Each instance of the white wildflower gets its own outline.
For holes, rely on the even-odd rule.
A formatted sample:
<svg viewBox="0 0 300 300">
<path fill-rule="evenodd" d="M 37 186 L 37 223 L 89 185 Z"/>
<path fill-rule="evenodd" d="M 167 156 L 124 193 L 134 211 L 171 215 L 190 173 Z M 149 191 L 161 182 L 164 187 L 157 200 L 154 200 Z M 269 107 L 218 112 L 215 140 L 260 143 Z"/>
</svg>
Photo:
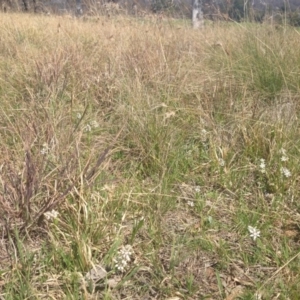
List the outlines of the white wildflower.
<svg viewBox="0 0 300 300">
<path fill-rule="evenodd" d="M 48 151 L 44 148 L 40 151 L 42 155 L 46 155 Z"/>
<path fill-rule="evenodd" d="M 82 118 L 82 114 L 81 113 L 77 113 L 76 115 L 77 119 L 81 119 Z"/>
<path fill-rule="evenodd" d="M 44 213 L 45 218 L 48 220 L 52 219 L 56 219 L 57 218 L 59 213 L 57 211 L 53 210 L 51 211 L 47 211 L 49 212 Z"/>
<path fill-rule="evenodd" d="M 198 193 L 201 191 L 200 186 L 195 186 L 195 192 Z"/>
<path fill-rule="evenodd" d="M 84 128 L 85 133 L 86 132 L 90 132 L 92 128 L 91 127 L 88 123 Z"/>
<path fill-rule="evenodd" d="M 285 167 L 281 167 L 281 171 L 282 175 L 283 175 L 287 178 L 291 176 L 291 172 Z"/>
<path fill-rule="evenodd" d="M 43 146 L 42 150 L 39 152 L 43 155 L 45 155 L 49 153 L 50 149 L 47 143 L 44 143 Z"/>
<path fill-rule="evenodd" d="M 90 122 L 90 126 L 93 128 L 98 128 L 99 127 L 99 123 L 95 120 L 94 120 Z"/>
<path fill-rule="evenodd" d="M 257 229 L 257 228 L 250 226 L 248 226 L 248 230 L 250 234 L 250 237 L 252 237 L 254 241 L 259 237 L 260 237 L 260 230 Z"/>
<path fill-rule="evenodd" d="M 123 272 L 128 264 L 131 260 L 131 256 L 133 255 L 133 250 L 130 244 L 125 246 L 122 246 L 122 247 L 119 251 L 116 258 L 114 260 L 115 266 L 119 271 Z"/>
<path fill-rule="evenodd" d="M 282 147 L 279 151 L 279 152 L 282 156 L 281 157 L 281 161 L 284 162 L 288 161 L 289 159 L 287 155 L 286 150 L 283 148 Z"/>
<path fill-rule="evenodd" d="M 265 160 L 264 159 L 260 159 L 260 165 L 259 166 L 262 173 L 265 173 L 266 172 L 265 168 L 266 168 Z"/>
<path fill-rule="evenodd" d="M 223 167 L 225 166 L 225 162 L 224 159 L 220 158 L 218 160 L 220 166 Z"/>
<path fill-rule="evenodd" d="M 194 207 L 194 202 L 192 201 L 187 201 L 187 205 L 191 206 L 189 207 Z"/>
</svg>

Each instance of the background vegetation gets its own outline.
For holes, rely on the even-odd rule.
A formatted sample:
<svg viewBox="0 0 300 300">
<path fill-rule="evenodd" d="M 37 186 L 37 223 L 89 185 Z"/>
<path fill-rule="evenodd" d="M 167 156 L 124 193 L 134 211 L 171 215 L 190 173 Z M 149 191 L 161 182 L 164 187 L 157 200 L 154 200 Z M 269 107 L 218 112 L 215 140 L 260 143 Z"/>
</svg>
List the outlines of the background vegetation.
<svg viewBox="0 0 300 300">
<path fill-rule="evenodd" d="M 169 19 L 95 18 L 74 19 L 12 14 L 2 14 L 0 20 L 0 209 L 0 291 L 2 299 L 252 299 L 299 299 L 299 162 L 300 136 L 298 114 L 299 109 L 300 69 L 299 31 L 294 28 L 265 25 L 224 23 L 210 24 L 202 31 L 193 31 L 188 23 Z"/>
<path fill-rule="evenodd" d="M 193 1 L 191 0 L 98 0 L 100 1 L 91 0 L 0 0 L 0 6 L 3 11 L 23 11 L 48 14 L 57 14 L 62 15 L 66 14 L 77 15 L 107 15 L 112 16 L 116 14 L 124 14 L 139 17 L 154 13 L 161 16 L 173 17 L 178 19 L 191 18 Z M 278 24 L 287 24 L 298 27 L 300 23 L 300 4 L 298 0 L 268 0 L 264 1 L 258 0 L 201 0 L 201 4 L 205 19 L 214 20 L 244 22 L 270 22 Z"/>
</svg>

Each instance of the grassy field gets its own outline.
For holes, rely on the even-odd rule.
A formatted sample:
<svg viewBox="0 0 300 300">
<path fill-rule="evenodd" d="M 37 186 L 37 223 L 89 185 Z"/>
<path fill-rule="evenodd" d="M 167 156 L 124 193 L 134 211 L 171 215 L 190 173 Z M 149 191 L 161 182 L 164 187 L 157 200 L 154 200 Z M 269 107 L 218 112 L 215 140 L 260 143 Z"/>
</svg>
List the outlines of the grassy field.
<svg viewBox="0 0 300 300">
<path fill-rule="evenodd" d="M 193 31 L 188 23 L 171 20 L 132 19 L 123 17 L 74 19 L 15 14 L 0 14 L 0 299 L 10 300 L 25 299 L 212 299 L 299 299 L 300 287 L 299 263 L 300 221 L 300 130 L 298 116 L 300 100 L 300 31 L 294 28 L 232 23 L 209 24 L 203 31 Z"/>
</svg>

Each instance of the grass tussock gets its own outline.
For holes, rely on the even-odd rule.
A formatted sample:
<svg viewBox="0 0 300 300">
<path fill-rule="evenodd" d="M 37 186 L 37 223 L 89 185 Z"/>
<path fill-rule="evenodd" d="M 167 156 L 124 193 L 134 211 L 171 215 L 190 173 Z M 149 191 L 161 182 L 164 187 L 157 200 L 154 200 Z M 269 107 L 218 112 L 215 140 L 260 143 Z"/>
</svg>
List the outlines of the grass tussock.
<svg viewBox="0 0 300 300">
<path fill-rule="evenodd" d="M 299 299 L 299 156 L 300 142 L 299 121 L 300 67 L 299 30 L 288 27 L 276 28 L 266 25 L 217 24 L 208 26 L 202 31 L 195 31 L 182 21 L 176 21 L 124 18 L 73 19 L 12 14 L 2 14 L 0 21 L 0 168 L 1 298 L 8 299 L 274 299 Z"/>
</svg>

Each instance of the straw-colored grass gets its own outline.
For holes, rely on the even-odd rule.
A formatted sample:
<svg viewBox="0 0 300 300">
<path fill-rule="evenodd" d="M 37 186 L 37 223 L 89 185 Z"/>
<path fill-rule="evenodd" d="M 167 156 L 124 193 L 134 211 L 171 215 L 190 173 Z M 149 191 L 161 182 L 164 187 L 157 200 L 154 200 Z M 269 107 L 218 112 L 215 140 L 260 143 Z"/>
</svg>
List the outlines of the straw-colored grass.
<svg viewBox="0 0 300 300">
<path fill-rule="evenodd" d="M 299 163 L 300 135 L 298 118 L 300 83 L 300 31 L 288 27 L 276 28 L 266 25 L 224 23 L 210 24 L 201 31 L 192 30 L 189 21 L 177 20 L 138 19 L 121 16 L 77 19 L 51 16 L 47 17 L 22 14 L 1 14 L 0 21 L 0 221 L 0 299 L 279 299 L 299 299 Z M 254 240 L 247 227 L 251 225 L 259 236 Z M 86 275 L 94 266 L 94 273 Z"/>
</svg>

